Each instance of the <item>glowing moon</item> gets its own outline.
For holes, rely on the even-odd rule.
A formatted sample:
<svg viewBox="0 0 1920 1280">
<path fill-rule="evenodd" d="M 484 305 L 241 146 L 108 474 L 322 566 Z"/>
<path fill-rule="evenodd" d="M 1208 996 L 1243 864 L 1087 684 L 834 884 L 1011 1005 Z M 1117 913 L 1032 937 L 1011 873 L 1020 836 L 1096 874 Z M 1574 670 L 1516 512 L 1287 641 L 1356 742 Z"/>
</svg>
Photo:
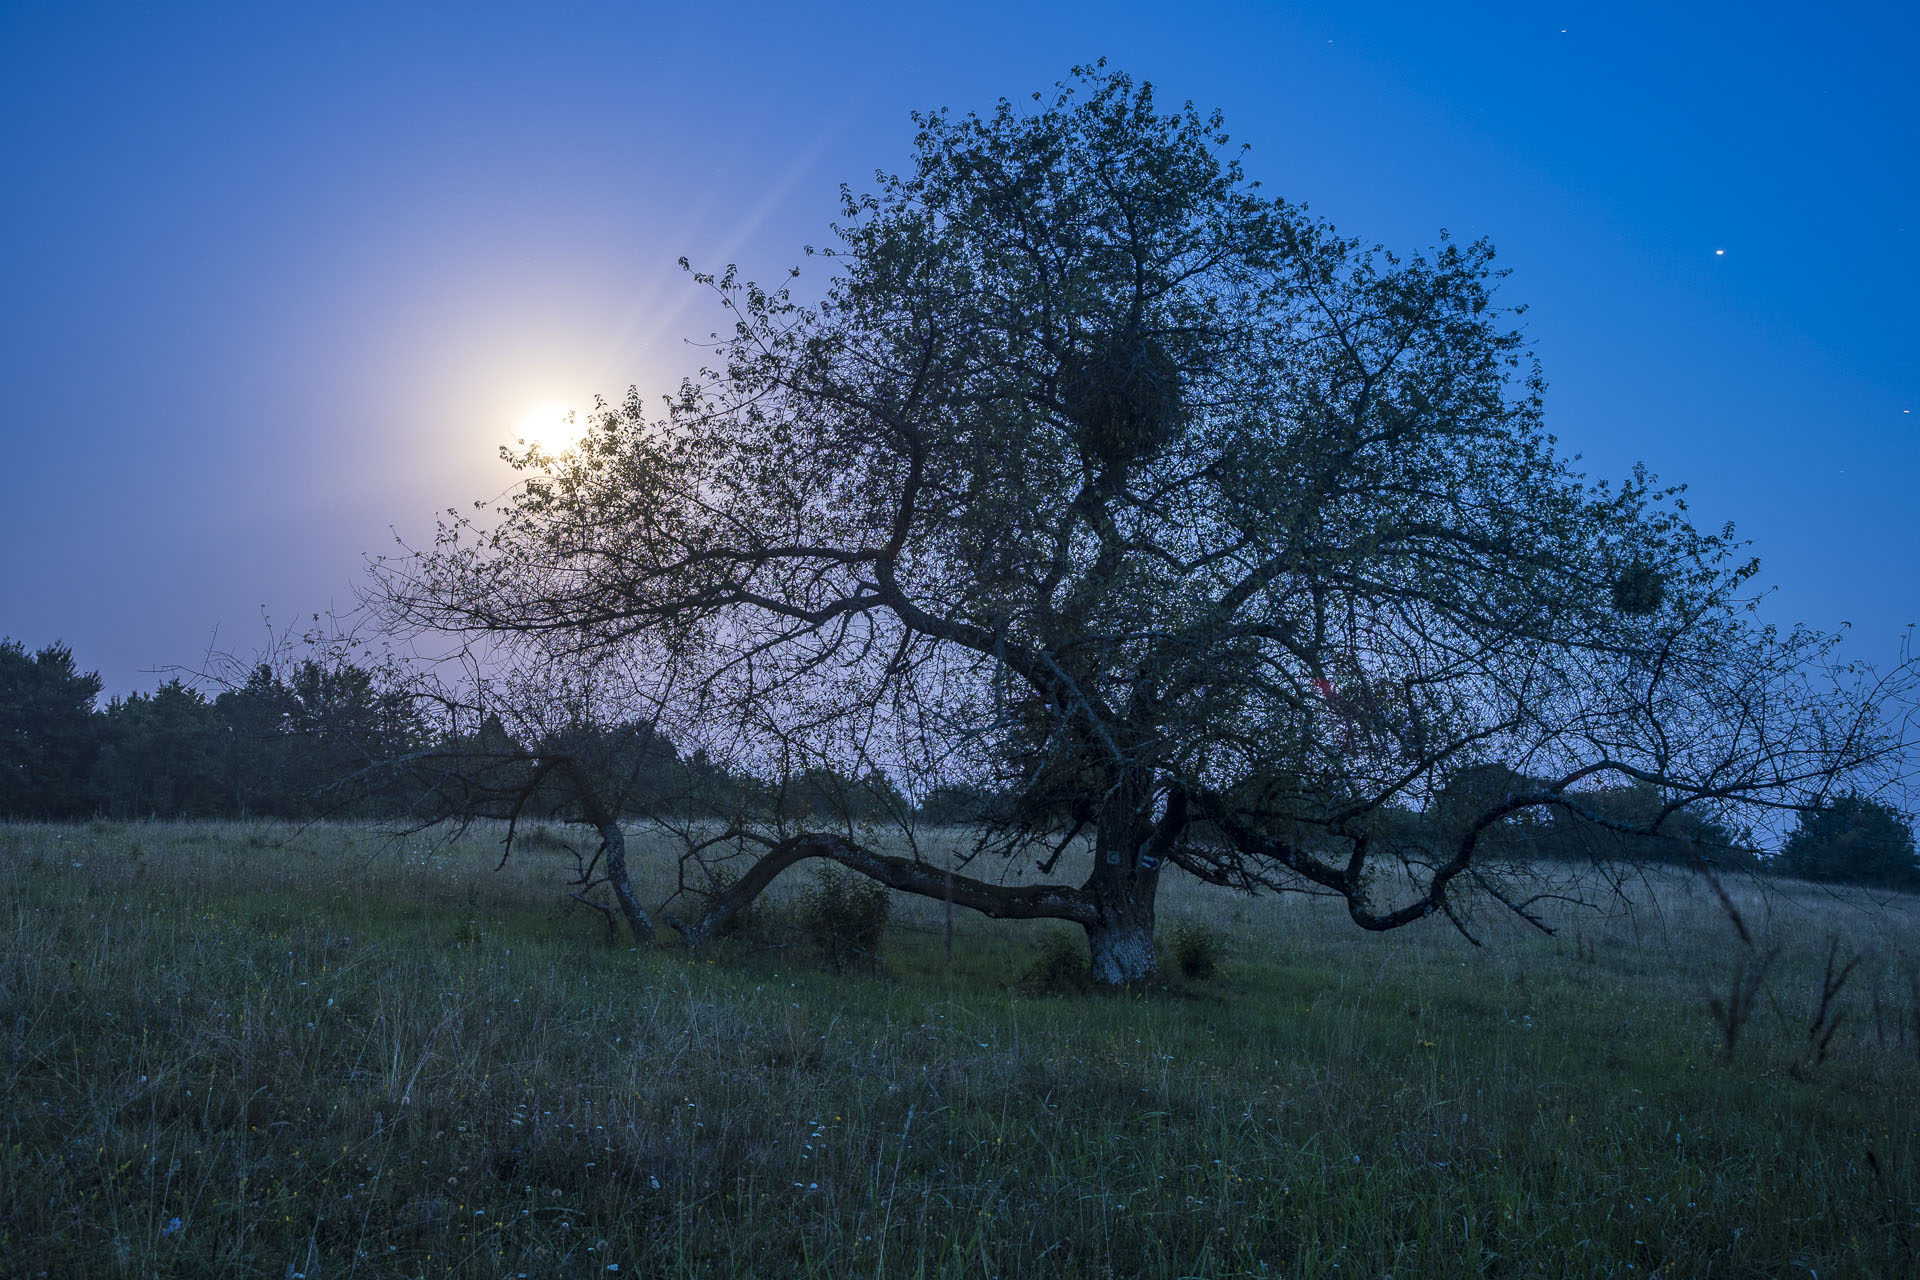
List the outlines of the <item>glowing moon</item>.
<svg viewBox="0 0 1920 1280">
<path fill-rule="evenodd" d="M 537 446 L 546 453 L 559 453 L 569 448 L 579 440 L 584 428 L 581 418 L 574 410 L 558 404 L 545 404 L 533 410 L 521 422 L 516 433 L 517 438 L 527 446 Z"/>
</svg>

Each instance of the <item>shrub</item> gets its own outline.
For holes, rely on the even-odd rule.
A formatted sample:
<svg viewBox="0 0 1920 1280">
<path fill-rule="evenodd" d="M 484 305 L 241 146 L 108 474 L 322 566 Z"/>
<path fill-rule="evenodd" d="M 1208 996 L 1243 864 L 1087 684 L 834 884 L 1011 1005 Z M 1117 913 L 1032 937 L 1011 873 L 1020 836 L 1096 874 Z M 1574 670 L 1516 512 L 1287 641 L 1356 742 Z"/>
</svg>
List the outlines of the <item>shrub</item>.
<svg viewBox="0 0 1920 1280">
<path fill-rule="evenodd" d="M 853 961 L 875 960 L 889 917 L 891 904 L 886 887 L 868 878 L 828 865 L 817 873 L 813 884 L 799 899 L 799 921 L 810 940 L 818 947 L 826 964 L 837 972 Z"/>
<path fill-rule="evenodd" d="M 545 825 L 530 825 L 520 829 L 515 836 L 516 847 L 523 852 L 552 852 L 572 854 L 578 857 L 578 852 L 562 832 Z"/>
<path fill-rule="evenodd" d="M 1778 858 L 1779 869 L 1785 874 L 1809 880 L 1840 882 L 1895 889 L 1920 889 L 1920 862 L 1909 817 L 1885 803 L 1852 793 L 1834 798 L 1821 807 L 1801 811 L 1798 824 L 1785 843 Z"/>
<path fill-rule="evenodd" d="M 1192 981 L 1205 981 L 1217 976 L 1225 959 L 1226 943 L 1223 935 L 1205 925 L 1194 922 L 1184 922 L 1175 926 L 1170 935 L 1170 954 L 1182 975 Z"/>
<path fill-rule="evenodd" d="M 1024 989 L 1038 993 L 1066 993 L 1084 991 L 1091 983 L 1090 963 L 1084 945 L 1066 932 L 1050 931 L 1043 936 L 1035 959 L 1024 975 L 1021 984 Z"/>
</svg>

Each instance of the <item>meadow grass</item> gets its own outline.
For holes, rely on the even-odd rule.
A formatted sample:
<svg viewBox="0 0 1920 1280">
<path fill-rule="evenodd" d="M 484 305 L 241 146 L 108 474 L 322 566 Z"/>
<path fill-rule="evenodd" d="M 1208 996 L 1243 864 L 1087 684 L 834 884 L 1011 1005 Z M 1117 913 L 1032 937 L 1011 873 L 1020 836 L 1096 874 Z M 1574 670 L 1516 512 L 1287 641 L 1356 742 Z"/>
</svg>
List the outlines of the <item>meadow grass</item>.
<svg viewBox="0 0 1920 1280">
<path fill-rule="evenodd" d="M 1161 929 L 1213 930 L 1229 939 L 1216 977 L 1126 994 L 1051 993 L 1024 980 L 1054 927 L 959 918 L 949 965 L 939 903 L 900 902 L 877 964 L 829 972 L 773 903 L 757 932 L 698 955 L 611 942 L 600 917 L 565 900 L 562 839 L 546 832 L 499 870 L 486 838 L 392 840 L 368 829 L 220 824 L 0 826 L 0 1276 L 467 1276 L 1898 1276 L 1915 1270 L 1920 1073 L 1920 929 L 1910 903 L 1798 886 L 1729 885 L 1753 944 L 1742 943 L 1711 886 L 1676 872 L 1634 879 L 1619 898 L 1585 885 L 1601 910 L 1560 909 L 1555 938 L 1484 919 L 1480 949 L 1438 920 L 1385 937 L 1359 932 L 1334 904 L 1306 898 L 1248 899 L 1176 883 L 1162 890 Z M 1862 957 L 1811 1036 L 1831 943 Z M 656 902 L 671 871 L 637 833 L 636 858 Z M 1752 996 L 1729 1057 L 1723 1021 L 1738 977 Z"/>
</svg>

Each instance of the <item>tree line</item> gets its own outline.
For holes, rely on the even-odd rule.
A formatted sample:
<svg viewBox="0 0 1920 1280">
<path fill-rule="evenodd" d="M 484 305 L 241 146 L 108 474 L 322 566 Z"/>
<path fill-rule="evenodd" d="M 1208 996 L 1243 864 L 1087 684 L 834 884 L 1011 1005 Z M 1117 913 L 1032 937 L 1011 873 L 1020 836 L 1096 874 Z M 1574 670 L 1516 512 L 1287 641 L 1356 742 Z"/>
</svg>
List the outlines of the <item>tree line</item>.
<svg viewBox="0 0 1920 1280">
<path fill-rule="evenodd" d="M 675 773 L 700 777 L 705 803 L 724 804 L 729 780 L 698 760 L 684 761 L 662 739 L 636 758 L 629 744 L 654 737 L 645 726 L 570 726 L 539 741 L 520 740 L 494 715 L 463 733 L 437 722 L 408 691 L 384 683 L 375 669 L 337 657 L 308 657 L 276 667 L 264 662 L 211 695 L 176 677 L 152 691 L 101 701 L 101 677 L 81 669 L 69 647 L 57 643 L 31 653 L 18 641 L 0 640 L 0 818 L 54 821 L 94 818 L 330 818 L 431 819 L 461 815 L 446 795 L 444 777 L 454 762 L 489 761 L 525 769 L 542 757 L 562 751 L 593 760 L 601 770 L 624 769 L 626 786 L 602 785 L 639 806 L 680 785 Z"/>
<path fill-rule="evenodd" d="M 336 656 L 254 666 L 243 680 L 209 695 L 180 678 L 99 705 L 103 682 L 60 643 L 30 653 L 19 641 L 0 640 L 0 819 L 53 821 L 84 819 L 359 818 L 398 821 L 571 815 L 582 785 L 624 818 L 768 816 L 829 827 L 905 818 L 926 826 L 969 826 L 1025 819 L 1047 829 L 1071 827 L 1072 811 L 1018 814 L 1021 796 L 950 783 L 912 800 L 881 772 L 854 779 L 817 766 L 775 782 L 725 770 L 698 751 L 683 753 L 650 722 L 602 723 L 578 714 L 534 737 L 512 732 L 496 712 L 463 733 L 421 705 L 414 692 L 384 683 L 376 670 Z M 1920 863 L 1909 818 L 1879 800 L 1844 793 L 1803 814 L 1778 851 L 1762 853 L 1753 832 L 1682 810 L 1648 834 L 1663 799 L 1656 788 L 1637 784 L 1581 792 L 1576 803 L 1498 827 L 1486 839 L 1491 860 L 1703 865 L 1904 889 L 1920 888 Z M 1394 807 L 1381 817 L 1398 843 L 1445 839 L 1454 827 L 1536 782 L 1501 765 L 1461 769 L 1426 811 Z M 541 790 L 540 766 L 560 759 L 580 768 L 573 791 Z"/>
<path fill-rule="evenodd" d="M 374 666 L 331 653 L 251 666 L 239 679 L 201 684 L 168 677 L 152 691 L 102 700 L 99 673 L 83 670 L 68 645 L 56 643 L 31 652 L 19 641 L 0 638 L 0 820 L 169 819 L 378 819 L 412 824 L 448 820 L 572 817 L 583 789 L 622 818 L 721 818 L 747 811 L 799 821 L 865 821 L 902 814 L 911 807 L 892 782 L 876 772 L 857 779 L 815 768 L 772 783 L 724 768 L 698 750 L 684 753 L 647 719 L 607 717 L 579 703 L 530 712 L 524 704 L 493 709 L 452 708 Z M 557 762 L 569 766 L 566 778 L 549 777 Z"/>
<path fill-rule="evenodd" d="M 370 671 L 307 660 L 282 673 L 262 664 L 237 685 L 211 695 L 175 677 L 153 690 L 99 702 L 103 684 L 96 672 L 83 671 L 66 645 L 52 644 L 33 653 L 10 639 L 0 643 L 0 811 L 9 819 L 69 820 L 100 816 L 127 818 L 315 817 L 337 812 L 358 816 L 387 812 L 402 798 L 342 784 L 369 761 L 402 753 L 416 745 L 420 728 L 406 705 L 378 689 Z"/>
</svg>

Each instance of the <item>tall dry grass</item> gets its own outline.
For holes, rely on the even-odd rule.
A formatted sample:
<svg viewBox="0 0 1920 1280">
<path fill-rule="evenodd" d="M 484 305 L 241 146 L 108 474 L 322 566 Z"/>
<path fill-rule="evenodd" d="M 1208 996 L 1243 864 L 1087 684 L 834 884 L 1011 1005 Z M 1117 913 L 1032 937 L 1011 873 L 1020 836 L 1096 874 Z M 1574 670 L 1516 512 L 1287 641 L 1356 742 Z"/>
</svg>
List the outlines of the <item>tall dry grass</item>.
<svg viewBox="0 0 1920 1280">
<path fill-rule="evenodd" d="M 353 828 L 98 824 L 0 829 L 0 1274 L 27 1276 L 811 1275 L 834 1276 L 1895 1276 L 1914 1270 L 1920 949 L 1911 903 L 1799 886 L 1726 883 L 1749 942 L 1706 881 L 1668 871 L 1630 879 L 1616 896 L 1588 878 L 1567 885 L 1598 908 L 1555 907 L 1556 938 L 1485 916 L 1478 949 L 1438 921 L 1388 937 L 1364 934 L 1324 900 L 1248 900 L 1170 882 L 1161 920 L 1226 936 L 1225 968 L 1213 980 L 1131 995 L 1045 995 L 1023 981 L 1050 929 L 960 918 L 949 965 L 940 903 L 900 902 L 877 969 L 827 972 L 776 903 L 757 933 L 700 956 L 609 944 L 602 920 L 564 898 L 565 838 L 547 832 L 501 868 L 484 832 L 450 844 Z M 1729 1056 L 1722 1019 L 1738 970 L 1755 990 Z M 1815 1029 L 1823 978 L 1861 956 Z M 673 874 L 659 856 L 637 859 L 656 902 Z"/>
</svg>

